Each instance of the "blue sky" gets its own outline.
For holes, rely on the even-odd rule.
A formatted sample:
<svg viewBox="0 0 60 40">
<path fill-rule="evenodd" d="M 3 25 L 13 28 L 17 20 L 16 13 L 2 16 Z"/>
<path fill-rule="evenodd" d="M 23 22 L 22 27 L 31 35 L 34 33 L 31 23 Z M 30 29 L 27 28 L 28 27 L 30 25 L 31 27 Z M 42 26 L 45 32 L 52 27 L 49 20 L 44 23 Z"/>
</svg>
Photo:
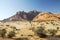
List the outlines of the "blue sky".
<svg viewBox="0 0 60 40">
<path fill-rule="evenodd" d="M 37 10 L 37 11 L 48 12 L 46 11 L 51 12 L 56 12 L 60 13 L 60 0 L 0 0 L 0 20 L 7 18 L 13 15 L 18 11 L 24 11 L 22 10 L 26 11 Z"/>
</svg>

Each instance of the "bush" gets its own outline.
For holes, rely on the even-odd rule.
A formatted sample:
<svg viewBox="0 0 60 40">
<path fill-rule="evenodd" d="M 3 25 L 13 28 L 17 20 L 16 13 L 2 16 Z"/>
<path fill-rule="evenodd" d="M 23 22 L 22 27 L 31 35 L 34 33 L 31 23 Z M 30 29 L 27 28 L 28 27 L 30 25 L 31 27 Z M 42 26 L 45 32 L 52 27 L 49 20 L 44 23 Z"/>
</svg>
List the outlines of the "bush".
<svg viewBox="0 0 60 40">
<path fill-rule="evenodd" d="M 26 38 L 16 38 L 18 39 L 14 39 L 17 40 L 29 40 Z"/>
<path fill-rule="evenodd" d="M 10 33 L 9 31 L 8 38 L 11 38 L 15 36 L 15 32 L 14 31 L 11 31 Z"/>
<path fill-rule="evenodd" d="M 44 28 L 45 27 L 39 27 L 36 31 L 37 35 L 42 38 L 43 38 L 47 37 L 46 33 L 44 32 L 46 32 Z"/>
<path fill-rule="evenodd" d="M 48 40 L 60 40 L 60 38 L 56 37 L 49 37 Z"/>
<path fill-rule="evenodd" d="M 6 31 L 7 30 L 4 29 L 0 30 L 0 37 L 3 37 L 4 39 L 6 32 Z"/>
<path fill-rule="evenodd" d="M 51 35 L 51 36 L 55 36 L 57 32 L 57 30 L 51 29 L 48 30 Z"/>
</svg>

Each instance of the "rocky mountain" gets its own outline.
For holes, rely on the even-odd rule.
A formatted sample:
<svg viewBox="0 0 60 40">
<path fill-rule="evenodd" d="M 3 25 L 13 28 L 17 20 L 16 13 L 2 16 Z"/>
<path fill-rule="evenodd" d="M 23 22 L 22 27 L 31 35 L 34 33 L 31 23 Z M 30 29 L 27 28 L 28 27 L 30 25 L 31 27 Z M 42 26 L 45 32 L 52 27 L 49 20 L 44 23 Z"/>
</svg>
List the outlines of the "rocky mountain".
<svg viewBox="0 0 60 40">
<path fill-rule="evenodd" d="M 40 13 L 41 12 L 39 12 L 35 10 L 28 12 L 27 17 L 29 21 L 30 19 L 30 21 L 36 16 Z"/>
<path fill-rule="evenodd" d="M 33 10 L 34 11 L 26 12 L 22 11 L 16 12 L 16 14 L 8 18 L 3 20 L 4 21 L 26 21 L 24 20 L 29 21 L 31 21 L 34 17 L 40 13 L 40 12 Z"/>
<path fill-rule="evenodd" d="M 31 20 L 35 21 L 46 20 L 56 20 L 60 19 L 60 14 L 56 14 L 49 12 L 39 12 L 35 10 L 27 12 L 22 11 L 16 12 L 16 14 L 6 19 L 2 20 L 3 21 L 33 21 Z"/>
</svg>

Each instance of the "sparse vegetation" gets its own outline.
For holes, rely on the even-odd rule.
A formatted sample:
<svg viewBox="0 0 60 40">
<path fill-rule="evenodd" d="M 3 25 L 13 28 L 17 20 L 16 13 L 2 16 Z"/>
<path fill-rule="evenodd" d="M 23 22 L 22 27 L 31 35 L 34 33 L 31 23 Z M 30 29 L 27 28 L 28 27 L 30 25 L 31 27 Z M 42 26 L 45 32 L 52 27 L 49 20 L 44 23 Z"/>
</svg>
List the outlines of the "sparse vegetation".
<svg viewBox="0 0 60 40">
<path fill-rule="evenodd" d="M 59 27 L 57 27 L 58 32 L 59 31 Z"/>
<path fill-rule="evenodd" d="M 40 22 L 38 21 L 38 22 L 36 22 L 35 21 L 33 22 L 32 20 L 30 23 L 29 22 L 23 22 L 21 21 L 21 22 L 18 21 L 19 24 L 16 24 L 17 22 L 11 22 L 9 23 L 9 22 L 4 23 L 5 25 L 3 25 L 3 27 L 2 26 L 0 27 L 0 37 L 5 37 L 6 32 L 8 32 L 6 37 L 8 37 L 8 38 L 14 38 L 14 37 L 17 37 L 17 39 L 16 40 L 28 40 L 23 38 L 24 37 L 26 36 L 26 37 L 33 37 L 37 39 L 39 38 L 36 38 L 35 36 L 41 37 L 40 38 L 45 38 L 47 39 L 50 40 L 54 38 L 55 39 L 54 37 L 60 38 L 60 36 L 59 35 L 56 35 L 57 31 L 60 31 L 60 24 L 57 23 L 56 21 L 52 21 L 52 22 L 51 21 L 40 21 Z M 22 32 L 23 29 L 31 30 L 34 34 L 32 35 L 32 34 L 26 35 L 25 30 L 23 34 L 22 33 L 20 34 L 20 30 Z M 48 32 L 50 35 L 47 35 Z M 54 24 L 58 24 L 58 25 L 54 25 Z M 23 28 L 20 28 L 20 27 L 23 27 Z M 25 26 L 26 28 L 24 28 Z M 9 29 L 8 31 L 7 29 Z M 18 35 L 16 36 L 16 34 Z M 52 28 L 52 31 L 51 28 Z M 21 39 L 22 36 L 22 39 Z M 10 25 L 10 24 L 12 24 Z M 6 29 L 6 28 L 8 28 Z M 3 30 L 3 29 L 5 29 Z M 48 29 L 50 29 L 48 30 Z M 5 32 L 4 31 L 5 30 Z M 52 38 L 50 39 L 50 38 Z M 56 23 L 55 22 L 56 22 Z M 16 25 L 15 24 L 16 24 Z M 28 28 L 29 27 L 29 28 Z M 27 32 L 27 31 L 26 32 Z M 30 33 L 30 32 L 29 32 Z M 24 33 L 25 33 L 25 34 Z M 28 33 L 27 33 L 28 34 Z M 20 37 L 20 38 L 19 37 Z"/>
<path fill-rule="evenodd" d="M 45 30 L 45 27 L 39 27 L 36 31 L 36 32 L 39 37 L 43 38 L 47 37 Z"/>
<path fill-rule="evenodd" d="M 53 29 L 50 29 L 48 30 L 51 35 L 52 36 L 56 36 L 57 30 Z"/>
</svg>

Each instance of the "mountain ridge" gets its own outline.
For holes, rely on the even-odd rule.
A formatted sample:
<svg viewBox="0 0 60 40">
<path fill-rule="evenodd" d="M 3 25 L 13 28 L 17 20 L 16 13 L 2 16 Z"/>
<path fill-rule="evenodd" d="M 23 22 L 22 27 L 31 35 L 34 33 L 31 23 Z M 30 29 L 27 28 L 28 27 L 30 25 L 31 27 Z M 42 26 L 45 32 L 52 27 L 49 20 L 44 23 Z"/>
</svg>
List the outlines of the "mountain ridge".
<svg viewBox="0 0 60 40">
<path fill-rule="evenodd" d="M 16 12 L 16 14 L 6 19 L 2 20 L 2 21 L 6 22 L 4 21 L 36 21 L 45 20 L 43 21 L 50 20 L 56 20 L 60 19 L 60 14 L 56 13 L 56 14 L 49 12 L 41 12 L 34 10 L 32 11 L 27 12 L 21 11 Z"/>
</svg>

